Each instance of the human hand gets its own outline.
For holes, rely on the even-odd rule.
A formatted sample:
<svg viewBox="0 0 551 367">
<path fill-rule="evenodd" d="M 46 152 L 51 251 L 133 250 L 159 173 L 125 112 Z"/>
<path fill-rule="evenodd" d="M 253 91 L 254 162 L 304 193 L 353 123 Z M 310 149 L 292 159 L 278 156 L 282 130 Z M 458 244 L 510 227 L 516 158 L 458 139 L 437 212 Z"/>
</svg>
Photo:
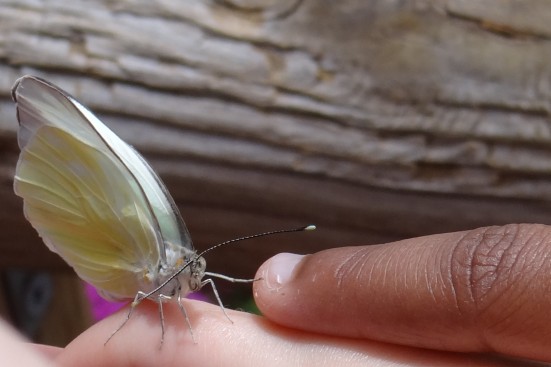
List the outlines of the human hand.
<svg viewBox="0 0 551 367">
<path fill-rule="evenodd" d="M 176 305 L 167 304 L 165 308 L 166 326 L 165 343 L 160 347 L 160 329 L 157 308 L 153 302 L 145 302 L 140 305 L 126 326 L 104 346 L 105 340 L 127 315 L 124 310 L 98 323 L 83 333 L 64 349 L 25 344 L 18 341 L 16 349 L 11 349 L 9 344 L 0 344 L 0 349 L 5 349 L 0 355 L 4 362 L 8 354 L 19 352 L 5 365 L 16 366 L 51 367 L 57 366 L 102 367 L 196 366 L 215 367 L 328 366 L 332 367 L 371 366 L 383 367 L 398 366 L 452 366 L 489 367 L 520 366 L 517 361 L 478 355 L 467 355 L 426 350 L 381 343 L 373 341 L 333 337 L 299 331 L 279 326 L 261 317 L 241 312 L 227 310 L 233 324 L 224 317 L 218 306 L 196 301 L 186 301 L 185 305 L 190 316 L 197 344 L 192 341 L 187 327 Z M 37 363 L 38 356 L 30 357 L 38 350 L 50 360 L 43 358 Z"/>
<path fill-rule="evenodd" d="M 256 301 L 268 319 L 236 311 L 227 311 L 234 324 L 226 319 L 218 307 L 195 301 L 185 301 L 197 342 L 193 343 L 186 325 L 177 307 L 172 304 L 165 304 L 166 341 L 160 349 L 160 329 L 156 304 L 143 301 L 125 327 L 104 347 L 105 340 L 127 315 L 125 309 L 90 328 L 64 349 L 48 350 L 48 359 L 57 366 L 226 366 L 422 366 L 497 366 L 542 365 L 481 354 L 465 354 L 456 352 L 490 352 L 551 361 L 548 335 L 551 325 L 545 318 L 549 305 L 548 265 L 544 260 L 548 227 L 523 225 L 484 229 L 413 239 L 385 245 L 334 249 L 305 257 L 285 281 L 276 283 L 274 269 L 283 277 L 286 269 L 292 269 L 289 255 L 276 256 L 262 266 L 257 275 L 265 279 L 254 284 Z"/>
</svg>

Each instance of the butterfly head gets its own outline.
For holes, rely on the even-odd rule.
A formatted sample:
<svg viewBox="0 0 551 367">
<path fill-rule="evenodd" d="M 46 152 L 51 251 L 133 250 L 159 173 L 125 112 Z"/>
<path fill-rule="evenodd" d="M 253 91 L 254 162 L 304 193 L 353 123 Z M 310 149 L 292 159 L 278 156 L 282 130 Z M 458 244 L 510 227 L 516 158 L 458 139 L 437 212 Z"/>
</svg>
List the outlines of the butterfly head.
<svg viewBox="0 0 551 367">
<path fill-rule="evenodd" d="M 186 280 L 188 281 L 189 291 L 193 292 L 199 290 L 202 284 L 202 279 L 205 273 L 206 266 L 206 262 L 204 258 L 199 256 L 197 256 L 191 260 L 189 278 L 182 279 L 181 282 Z"/>
</svg>

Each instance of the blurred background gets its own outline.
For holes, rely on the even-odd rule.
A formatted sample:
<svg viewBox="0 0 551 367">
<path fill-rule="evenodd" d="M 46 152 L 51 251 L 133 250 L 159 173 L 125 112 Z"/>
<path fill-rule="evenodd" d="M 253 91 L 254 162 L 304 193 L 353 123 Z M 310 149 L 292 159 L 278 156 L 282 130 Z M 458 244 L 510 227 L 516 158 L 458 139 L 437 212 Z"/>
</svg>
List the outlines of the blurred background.
<svg viewBox="0 0 551 367">
<path fill-rule="evenodd" d="M 198 249 L 243 235 L 316 223 L 318 231 L 265 238 L 218 249 L 207 257 L 208 271 L 249 279 L 266 259 L 279 252 L 309 253 L 336 246 L 377 244 L 414 236 L 516 222 L 551 222 L 551 123 L 549 116 L 551 85 L 551 2 L 531 0 L 422 0 L 415 1 L 305 0 L 74 1 L 0 0 L 0 273 L 0 314 L 37 341 L 63 346 L 93 322 L 90 303 L 73 271 L 44 245 L 22 214 L 22 201 L 13 194 L 12 181 L 18 154 L 15 109 L 9 93 L 16 79 L 25 74 L 38 75 L 65 89 L 96 113 L 113 130 L 142 153 L 165 182 L 176 201 Z M 217 281 L 225 303 L 235 308 L 249 307 L 251 288 Z"/>
</svg>

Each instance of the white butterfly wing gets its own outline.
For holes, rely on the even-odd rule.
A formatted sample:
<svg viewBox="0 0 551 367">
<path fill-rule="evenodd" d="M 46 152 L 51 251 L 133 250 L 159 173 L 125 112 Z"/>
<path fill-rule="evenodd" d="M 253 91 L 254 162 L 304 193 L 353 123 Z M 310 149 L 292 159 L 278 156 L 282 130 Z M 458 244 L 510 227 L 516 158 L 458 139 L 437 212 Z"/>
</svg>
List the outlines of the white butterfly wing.
<svg viewBox="0 0 551 367">
<path fill-rule="evenodd" d="M 60 254 L 82 278 L 96 286 L 108 299 L 133 298 L 138 290 L 146 291 L 157 285 L 159 269 L 167 264 L 167 247 L 171 251 L 174 245 L 192 250 L 190 237 L 169 194 L 160 180 L 141 156 L 119 138 L 81 104 L 54 86 L 38 78 L 27 76 L 19 79 L 13 90 L 20 124 L 18 139 L 21 152 L 16 171 L 14 189 L 19 196 L 23 197 L 25 214 L 50 249 Z"/>
</svg>

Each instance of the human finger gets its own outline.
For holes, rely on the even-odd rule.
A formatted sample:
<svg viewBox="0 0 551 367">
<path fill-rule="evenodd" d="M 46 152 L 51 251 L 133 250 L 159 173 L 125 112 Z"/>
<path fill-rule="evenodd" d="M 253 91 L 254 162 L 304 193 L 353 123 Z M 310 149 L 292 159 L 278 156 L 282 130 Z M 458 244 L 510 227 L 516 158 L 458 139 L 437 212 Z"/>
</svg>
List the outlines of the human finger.
<svg viewBox="0 0 551 367">
<path fill-rule="evenodd" d="M 26 340 L 14 330 L 4 321 L 0 319 L 0 366 L 38 367 L 52 367 L 55 365 L 44 356 L 39 351 L 35 350 L 34 345 Z"/>
<path fill-rule="evenodd" d="M 267 261 L 257 272 L 257 277 L 265 279 L 254 283 L 254 293 L 257 304 L 265 316 L 279 324 L 307 331 L 347 337 L 370 339 L 413 346 L 444 350 L 470 352 L 494 352 L 542 360 L 551 360 L 551 319 L 548 315 L 551 308 L 551 232 L 548 226 L 523 224 L 483 228 L 469 231 L 416 238 L 383 245 L 337 248 L 302 257 L 288 254 L 279 255 Z"/>
<path fill-rule="evenodd" d="M 176 306 L 170 303 L 165 306 L 166 330 L 164 344 L 160 347 L 160 330 L 157 310 L 154 304 L 141 304 L 126 326 L 104 346 L 105 340 L 126 316 L 123 311 L 95 325 L 70 344 L 56 360 L 59 366 L 102 367 L 188 366 L 225 367 L 319 366 L 346 367 L 375 365 L 379 367 L 435 365 L 446 367 L 463 366 L 518 366 L 518 363 L 477 355 L 451 354 L 391 345 L 370 341 L 365 341 L 319 335 L 284 328 L 255 315 L 227 310 L 233 323 L 225 318 L 219 307 L 197 301 L 186 301 L 185 306 L 190 317 L 196 342 L 192 341 L 189 330 Z"/>
</svg>

